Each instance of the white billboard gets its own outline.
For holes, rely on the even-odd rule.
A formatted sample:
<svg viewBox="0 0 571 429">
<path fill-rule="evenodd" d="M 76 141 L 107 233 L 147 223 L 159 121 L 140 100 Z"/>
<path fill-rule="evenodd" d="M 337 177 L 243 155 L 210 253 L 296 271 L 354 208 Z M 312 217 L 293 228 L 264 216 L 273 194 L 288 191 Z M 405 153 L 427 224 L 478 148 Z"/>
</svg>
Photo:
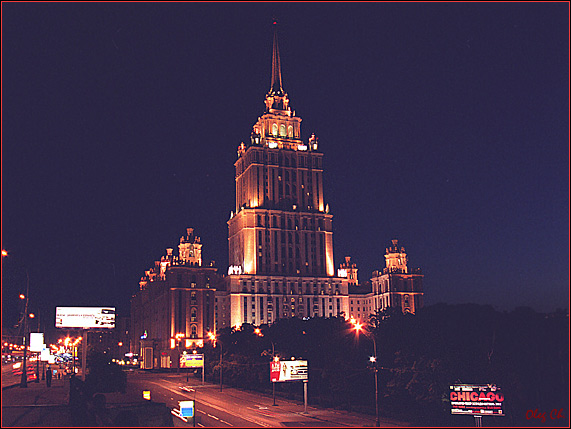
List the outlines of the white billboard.
<svg viewBox="0 0 571 429">
<path fill-rule="evenodd" d="M 115 307 L 56 307 L 56 328 L 100 329 L 111 329 L 115 327 Z"/>
<path fill-rule="evenodd" d="M 44 333 L 36 332 L 31 332 L 30 335 L 30 341 L 29 346 L 30 344 L 29 350 L 32 352 L 41 352 L 45 346 L 44 341 Z"/>
<path fill-rule="evenodd" d="M 292 361 L 272 361 L 270 364 L 270 377 L 272 382 L 278 382 L 302 380 L 308 380 L 308 365 L 307 361 L 297 360 Z"/>
</svg>

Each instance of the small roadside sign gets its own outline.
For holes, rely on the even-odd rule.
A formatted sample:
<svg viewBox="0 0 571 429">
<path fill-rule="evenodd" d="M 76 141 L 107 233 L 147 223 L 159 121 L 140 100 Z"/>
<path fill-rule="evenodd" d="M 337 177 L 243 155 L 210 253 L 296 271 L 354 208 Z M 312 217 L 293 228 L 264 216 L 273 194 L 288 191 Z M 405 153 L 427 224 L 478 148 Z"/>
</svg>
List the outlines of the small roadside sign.
<svg viewBox="0 0 571 429">
<path fill-rule="evenodd" d="M 189 400 L 187 401 L 179 401 L 179 405 L 180 415 L 182 417 L 189 418 L 193 418 L 194 416 L 194 400 Z"/>
</svg>

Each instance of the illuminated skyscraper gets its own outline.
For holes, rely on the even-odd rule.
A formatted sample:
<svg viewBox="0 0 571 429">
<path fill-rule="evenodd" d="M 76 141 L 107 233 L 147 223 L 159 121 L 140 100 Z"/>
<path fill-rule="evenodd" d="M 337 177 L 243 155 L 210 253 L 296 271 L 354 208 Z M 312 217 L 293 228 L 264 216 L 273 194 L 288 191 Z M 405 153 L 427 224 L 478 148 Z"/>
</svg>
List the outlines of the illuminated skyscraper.
<svg viewBox="0 0 571 429">
<path fill-rule="evenodd" d="M 230 293 L 231 325 L 240 325 L 245 322 L 258 324 L 271 322 L 279 318 L 296 316 L 302 317 L 339 315 L 347 310 L 347 285 L 345 280 L 334 277 L 332 217 L 324 200 L 323 183 L 323 153 L 319 151 L 318 139 L 314 134 L 305 143 L 301 136 L 301 119 L 291 107 L 288 95 L 283 89 L 277 35 L 274 31 L 271 84 L 265 99 L 265 111 L 254 124 L 249 144 L 241 143 L 238 148 L 238 158 L 235 163 L 236 205 L 228 222 L 229 232 L 229 257 L 230 265 L 226 288 Z"/>
</svg>

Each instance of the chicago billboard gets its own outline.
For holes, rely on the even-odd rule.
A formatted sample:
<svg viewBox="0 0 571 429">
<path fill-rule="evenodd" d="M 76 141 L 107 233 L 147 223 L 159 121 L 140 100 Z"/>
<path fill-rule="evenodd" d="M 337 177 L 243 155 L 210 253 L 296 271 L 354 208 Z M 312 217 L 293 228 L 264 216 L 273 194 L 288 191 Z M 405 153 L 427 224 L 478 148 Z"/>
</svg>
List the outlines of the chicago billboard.
<svg viewBox="0 0 571 429">
<path fill-rule="evenodd" d="M 492 415 L 501 416 L 505 415 L 502 408 L 504 400 L 504 396 L 500 388 L 494 385 L 478 385 L 458 384 L 450 386 L 450 392 L 451 414 L 458 414 L 480 416 L 490 416 Z"/>
</svg>

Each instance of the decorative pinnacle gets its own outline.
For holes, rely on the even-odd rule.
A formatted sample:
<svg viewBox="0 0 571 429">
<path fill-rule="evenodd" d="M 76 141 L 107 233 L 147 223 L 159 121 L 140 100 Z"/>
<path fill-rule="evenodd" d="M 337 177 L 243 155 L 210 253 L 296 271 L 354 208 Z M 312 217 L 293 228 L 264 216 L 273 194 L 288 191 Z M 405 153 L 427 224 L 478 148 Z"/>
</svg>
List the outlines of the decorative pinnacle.
<svg viewBox="0 0 571 429">
<path fill-rule="evenodd" d="M 282 81 L 281 74 L 281 68 L 279 52 L 277 36 L 277 21 L 273 21 L 274 29 L 273 49 L 272 62 L 272 74 L 271 83 L 270 94 L 283 95 Z"/>
</svg>

